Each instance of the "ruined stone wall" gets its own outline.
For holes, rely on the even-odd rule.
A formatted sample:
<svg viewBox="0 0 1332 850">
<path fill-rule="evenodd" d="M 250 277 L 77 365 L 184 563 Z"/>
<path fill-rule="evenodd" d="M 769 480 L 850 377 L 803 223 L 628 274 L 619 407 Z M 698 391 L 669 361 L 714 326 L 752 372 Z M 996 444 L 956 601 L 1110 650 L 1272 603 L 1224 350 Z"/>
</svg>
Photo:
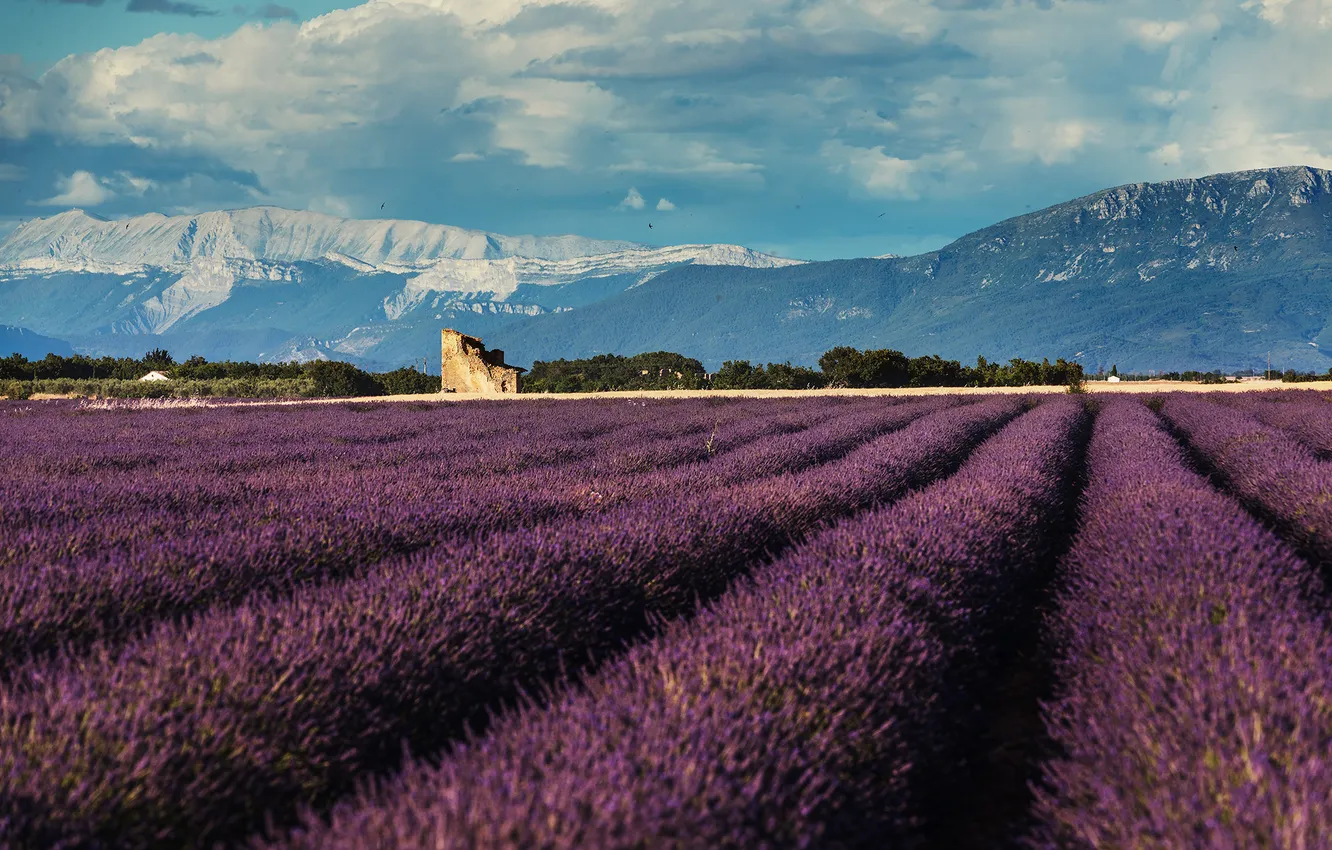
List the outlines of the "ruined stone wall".
<svg viewBox="0 0 1332 850">
<path fill-rule="evenodd" d="M 489 394 L 518 393 L 520 370 L 503 364 L 503 351 L 487 352 L 480 339 L 462 334 L 451 329 L 443 329 L 441 343 L 442 387 L 460 392 L 471 392 Z"/>
</svg>

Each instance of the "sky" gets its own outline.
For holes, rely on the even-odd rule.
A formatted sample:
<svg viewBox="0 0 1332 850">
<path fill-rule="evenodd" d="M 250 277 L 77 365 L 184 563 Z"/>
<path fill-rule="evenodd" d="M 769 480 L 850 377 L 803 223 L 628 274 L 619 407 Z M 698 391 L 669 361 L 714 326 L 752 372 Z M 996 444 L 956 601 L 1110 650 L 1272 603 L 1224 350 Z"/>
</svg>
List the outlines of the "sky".
<svg viewBox="0 0 1332 850">
<path fill-rule="evenodd" d="M 655 244 L 730 243 L 803 259 L 922 253 L 985 225 L 1112 186 L 1285 165 L 1332 167 L 1332 0 L 580 0 L 375 0 L 346 8 L 320 0 L 0 0 L 0 235 L 25 220 L 77 207 L 110 219 L 156 211 L 170 215 L 266 204 L 354 217 L 415 219 L 509 234 L 575 234 Z"/>
</svg>

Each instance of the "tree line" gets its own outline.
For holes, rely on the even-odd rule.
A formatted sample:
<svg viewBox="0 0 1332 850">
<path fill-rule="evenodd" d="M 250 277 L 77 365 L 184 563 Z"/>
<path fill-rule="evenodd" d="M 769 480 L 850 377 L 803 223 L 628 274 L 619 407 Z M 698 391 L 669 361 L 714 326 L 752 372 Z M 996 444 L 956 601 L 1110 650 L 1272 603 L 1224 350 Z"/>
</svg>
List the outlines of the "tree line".
<svg viewBox="0 0 1332 850">
<path fill-rule="evenodd" d="M 242 361 L 209 361 L 198 355 L 177 363 L 168 351 L 157 347 L 140 358 L 49 354 L 35 361 L 16 353 L 0 359 L 0 395 L 21 399 L 35 392 L 123 397 L 167 397 L 204 396 L 231 397 L 346 397 L 438 393 L 441 379 L 409 367 L 374 374 L 342 361 L 311 361 L 303 363 L 257 363 Z M 162 371 L 172 379 L 168 382 L 145 382 L 137 380 L 149 371 Z"/>
<path fill-rule="evenodd" d="M 1084 378 L 1082 365 L 1059 358 L 1052 364 L 1047 358 L 1039 362 L 1015 358 L 1003 364 L 979 357 L 973 367 L 935 355 L 911 357 L 892 349 L 861 350 L 839 345 L 820 356 L 817 370 L 788 363 L 754 364 L 747 360 L 726 360 L 715 373 L 708 373 L 699 360 L 664 351 L 628 356 L 605 354 L 583 359 L 536 361 L 520 383 L 523 392 L 589 392 L 615 390 L 722 389 L 781 389 L 794 390 L 827 387 L 878 388 L 929 387 L 986 387 L 1043 385 L 1080 386 Z"/>
<path fill-rule="evenodd" d="M 820 388 L 985 387 L 1040 385 L 1082 385 L 1082 365 L 1063 360 L 1034 362 L 1016 357 L 1005 364 L 978 358 L 974 367 L 934 355 L 911 357 L 892 349 L 861 350 L 841 345 L 822 354 L 817 369 L 785 363 L 754 364 L 746 360 L 730 360 L 710 374 L 699 360 L 663 350 L 630 356 L 604 354 L 584 359 L 537 361 L 519 383 L 524 393 L 592 392 L 622 390 L 719 389 L 775 389 L 794 390 Z M 156 348 L 139 358 L 50 354 L 36 361 L 17 354 L 0 359 L 0 396 L 24 397 L 36 392 L 123 397 L 212 396 L 241 397 L 344 397 L 438 393 L 441 379 L 408 367 L 376 374 L 341 361 L 258 363 L 242 361 L 209 361 L 197 355 L 178 363 L 165 349 Z M 170 382 L 142 382 L 137 379 L 154 370 L 167 373 Z"/>
</svg>

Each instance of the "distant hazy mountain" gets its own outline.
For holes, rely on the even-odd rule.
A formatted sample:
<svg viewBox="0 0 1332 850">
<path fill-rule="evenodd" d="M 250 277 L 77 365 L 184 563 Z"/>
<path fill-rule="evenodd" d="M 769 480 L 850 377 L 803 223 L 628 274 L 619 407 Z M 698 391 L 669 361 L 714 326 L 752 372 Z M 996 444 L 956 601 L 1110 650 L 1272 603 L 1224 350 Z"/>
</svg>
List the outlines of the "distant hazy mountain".
<svg viewBox="0 0 1332 850">
<path fill-rule="evenodd" d="M 833 344 L 897 348 L 911 354 L 938 353 L 951 358 L 1067 357 L 1091 367 L 1118 365 L 1122 369 L 1263 368 L 1270 350 L 1274 367 L 1327 371 L 1332 361 L 1332 171 L 1292 167 L 1119 187 L 1005 221 L 963 237 L 939 251 L 914 257 L 824 262 L 774 270 L 682 268 L 665 272 L 646 285 L 567 314 L 538 317 L 495 334 L 495 344 L 528 360 L 662 349 L 689 352 L 712 364 L 730 358 L 811 363 Z"/>
<path fill-rule="evenodd" d="M 572 236 L 506 236 L 418 222 L 345 220 L 313 213 L 260 208 L 172 218 L 150 215 L 110 222 L 76 210 L 25 224 L 0 243 L 0 319 L 69 338 L 82 351 L 132 355 L 163 345 L 175 354 L 268 360 L 330 358 L 350 359 L 374 366 L 392 366 L 438 355 L 438 329 L 446 324 L 481 336 L 516 319 L 581 308 L 644 282 L 674 266 L 696 263 L 773 268 L 798 262 L 728 245 L 689 245 L 661 248 Z"/>
<path fill-rule="evenodd" d="M 510 237 L 413 222 L 361 222 L 268 208 L 173 218 L 150 216 L 109 223 L 75 211 L 24 225 L 0 243 L 0 321 L 71 341 L 79 350 L 136 354 L 161 345 L 178 355 L 273 359 L 336 357 L 374 366 L 394 366 L 437 355 L 440 326 L 482 335 L 514 362 L 666 349 L 697 356 L 711 367 L 733 358 L 810 363 L 835 344 L 885 348 L 957 358 L 1064 357 L 1123 370 L 1262 367 L 1270 350 L 1274 367 L 1327 371 L 1332 328 L 1332 172 L 1292 167 L 1119 187 L 996 224 L 923 256 L 803 263 L 722 244 L 655 248 L 574 237 Z"/>
<path fill-rule="evenodd" d="M 31 359 L 39 359 L 50 353 L 66 356 L 73 354 L 71 346 L 65 341 L 41 335 L 20 327 L 0 326 L 0 357 L 7 357 L 15 353 Z"/>
</svg>

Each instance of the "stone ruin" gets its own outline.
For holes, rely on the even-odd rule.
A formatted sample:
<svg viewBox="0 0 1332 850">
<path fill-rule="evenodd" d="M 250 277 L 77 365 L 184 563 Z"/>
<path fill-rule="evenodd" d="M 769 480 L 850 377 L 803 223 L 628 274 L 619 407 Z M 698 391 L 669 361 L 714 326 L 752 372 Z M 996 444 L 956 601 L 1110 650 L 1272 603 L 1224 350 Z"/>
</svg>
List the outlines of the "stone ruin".
<svg viewBox="0 0 1332 850">
<path fill-rule="evenodd" d="M 504 352 L 499 349 L 487 351 L 480 338 L 469 336 L 450 329 L 442 329 L 441 361 L 442 391 L 447 391 L 489 394 L 518 393 L 520 373 L 527 370 L 520 368 L 504 364 Z"/>
</svg>

